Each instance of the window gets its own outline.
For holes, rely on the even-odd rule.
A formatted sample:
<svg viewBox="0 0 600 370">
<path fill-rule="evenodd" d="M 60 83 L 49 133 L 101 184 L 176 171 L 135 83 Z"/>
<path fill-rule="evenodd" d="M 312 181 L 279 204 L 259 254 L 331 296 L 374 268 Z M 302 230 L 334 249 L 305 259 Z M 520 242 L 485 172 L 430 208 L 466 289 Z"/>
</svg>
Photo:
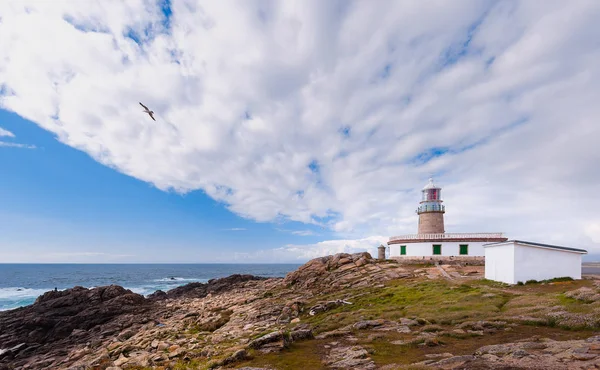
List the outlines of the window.
<svg viewBox="0 0 600 370">
<path fill-rule="evenodd" d="M 460 255 L 468 255 L 468 245 L 464 244 L 462 244 L 458 247 L 460 247 Z"/>
<path fill-rule="evenodd" d="M 441 255 L 441 245 L 433 245 L 433 255 Z"/>
<path fill-rule="evenodd" d="M 400 254 L 402 255 L 406 255 L 406 247 L 407 246 L 403 245 L 401 246 L 400 247 Z"/>
</svg>

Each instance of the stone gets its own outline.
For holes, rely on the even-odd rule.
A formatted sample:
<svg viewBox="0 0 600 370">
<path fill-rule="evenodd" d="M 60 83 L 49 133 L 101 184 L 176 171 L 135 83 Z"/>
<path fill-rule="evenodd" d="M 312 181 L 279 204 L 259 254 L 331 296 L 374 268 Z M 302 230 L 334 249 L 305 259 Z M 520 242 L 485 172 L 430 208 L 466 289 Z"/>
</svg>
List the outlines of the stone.
<svg viewBox="0 0 600 370">
<path fill-rule="evenodd" d="M 238 362 L 245 360 L 248 356 L 247 351 L 243 349 L 239 349 L 241 350 L 238 350 L 230 356 L 223 360 L 222 365 L 226 365 Z"/>
<path fill-rule="evenodd" d="M 121 341 L 124 341 L 130 338 L 134 335 L 135 335 L 135 331 L 131 330 L 125 330 L 119 334 L 117 338 Z"/>
<path fill-rule="evenodd" d="M 450 353 L 437 353 L 435 354 L 427 354 L 426 353 L 425 358 L 430 359 L 449 358 L 454 356 Z"/>
<path fill-rule="evenodd" d="M 572 356 L 575 360 L 584 361 L 592 360 L 598 357 L 598 354 L 584 353 L 574 353 Z"/>
<path fill-rule="evenodd" d="M 368 329 L 383 325 L 386 321 L 379 319 L 381 320 L 366 320 L 357 322 L 352 326 L 354 329 L 361 330 Z"/>
<path fill-rule="evenodd" d="M 114 342 L 110 344 L 109 343 L 108 348 L 107 346 L 108 351 L 112 351 L 117 348 L 124 344 L 121 342 Z"/>
<path fill-rule="evenodd" d="M 295 318 L 291 320 L 290 323 L 295 324 L 295 323 L 299 323 L 300 322 L 300 318 Z"/>
<path fill-rule="evenodd" d="M 114 365 L 118 367 L 119 367 L 125 364 L 130 360 L 122 354 L 121 354 L 118 359 L 113 362 Z"/>
<path fill-rule="evenodd" d="M 310 339 L 313 339 L 314 337 L 313 333 L 311 329 L 298 329 L 300 330 L 295 330 L 290 333 L 291 339 L 293 341 L 298 341 Z"/>
</svg>

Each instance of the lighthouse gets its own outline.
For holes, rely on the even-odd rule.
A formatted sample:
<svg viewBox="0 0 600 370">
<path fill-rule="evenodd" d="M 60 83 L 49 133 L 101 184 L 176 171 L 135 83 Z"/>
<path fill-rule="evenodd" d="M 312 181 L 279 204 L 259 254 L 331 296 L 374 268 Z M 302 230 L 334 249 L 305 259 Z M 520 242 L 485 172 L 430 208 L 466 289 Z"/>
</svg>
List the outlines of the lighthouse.
<svg viewBox="0 0 600 370">
<path fill-rule="evenodd" d="M 418 234 L 399 235 L 390 237 L 388 243 L 391 258 L 406 261 L 421 261 L 425 258 L 434 261 L 467 261 L 471 263 L 483 263 L 484 257 L 484 250 L 483 245 L 496 242 L 503 242 L 507 240 L 502 233 L 479 232 L 475 233 L 446 233 L 444 223 L 445 207 L 441 195 L 441 188 L 435 184 L 432 177 L 421 191 L 421 198 L 416 212 L 418 216 Z"/>
<path fill-rule="evenodd" d="M 444 219 L 445 207 L 442 203 L 441 194 L 441 188 L 435 185 L 432 178 L 429 178 L 429 182 L 422 190 L 422 198 L 416 212 L 419 216 L 418 230 L 418 234 L 441 234 L 445 232 L 444 225 Z"/>
</svg>

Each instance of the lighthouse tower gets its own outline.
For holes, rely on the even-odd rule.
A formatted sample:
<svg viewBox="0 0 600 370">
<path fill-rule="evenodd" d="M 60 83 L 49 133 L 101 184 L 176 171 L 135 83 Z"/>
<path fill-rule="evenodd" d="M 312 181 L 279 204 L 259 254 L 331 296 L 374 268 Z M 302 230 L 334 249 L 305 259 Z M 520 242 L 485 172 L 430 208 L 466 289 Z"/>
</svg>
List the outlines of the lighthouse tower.
<svg viewBox="0 0 600 370">
<path fill-rule="evenodd" d="M 440 234 L 445 233 L 444 224 L 444 219 L 445 207 L 442 203 L 441 196 L 441 188 L 435 185 L 431 177 L 428 184 L 422 189 L 422 199 L 416 212 L 419 216 L 418 234 Z"/>
</svg>

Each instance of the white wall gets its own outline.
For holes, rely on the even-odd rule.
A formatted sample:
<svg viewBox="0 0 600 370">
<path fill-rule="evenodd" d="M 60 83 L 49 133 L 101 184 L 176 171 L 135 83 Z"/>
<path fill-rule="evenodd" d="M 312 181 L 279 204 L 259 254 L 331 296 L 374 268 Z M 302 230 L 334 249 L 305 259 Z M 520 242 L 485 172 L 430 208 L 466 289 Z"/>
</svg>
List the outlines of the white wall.
<svg viewBox="0 0 600 370">
<path fill-rule="evenodd" d="M 544 280 L 561 277 L 570 277 L 574 279 L 581 279 L 581 266 L 582 254 L 553 249 L 543 248 L 513 243 L 503 244 L 485 247 L 485 278 L 510 284 L 515 284 L 519 282 L 525 282 L 529 280 Z"/>
<path fill-rule="evenodd" d="M 442 245 L 441 250 L 441 256 L 461 256 L 459 246 L 461 244 L 468 244 L 468 256 L 478 256 L 483 257 L 485 252 L 483 246 L 487 242 L 420 242 L 418 243 L 414 243 L 394 244 L 390 245 L 390 252 L 389 257 L 401 256 L 400 251 L 400 245 L 406 245 L 406 256 L 433 256 L 433 245 L 438 244 Z"/>
<path fill-rule="evenodd" d="M 515 260 L 514 245 L 513 243 L 490 247 L 485 247 L 485 278 L 491 280 L 512 284 L 516 283 L 514 280 L 514 262 Z"/>
<path fill-rule="evenodd" d="M 581 263 L 582 255 L 578 253 L 569 252 L 551 249 L 532 247 L 516 244 L 515 249 L 515 282 L 531 280 L 543 280 L 561 277 L 570 277 L 574 279 L 581 279 Z"/>
</svg>

